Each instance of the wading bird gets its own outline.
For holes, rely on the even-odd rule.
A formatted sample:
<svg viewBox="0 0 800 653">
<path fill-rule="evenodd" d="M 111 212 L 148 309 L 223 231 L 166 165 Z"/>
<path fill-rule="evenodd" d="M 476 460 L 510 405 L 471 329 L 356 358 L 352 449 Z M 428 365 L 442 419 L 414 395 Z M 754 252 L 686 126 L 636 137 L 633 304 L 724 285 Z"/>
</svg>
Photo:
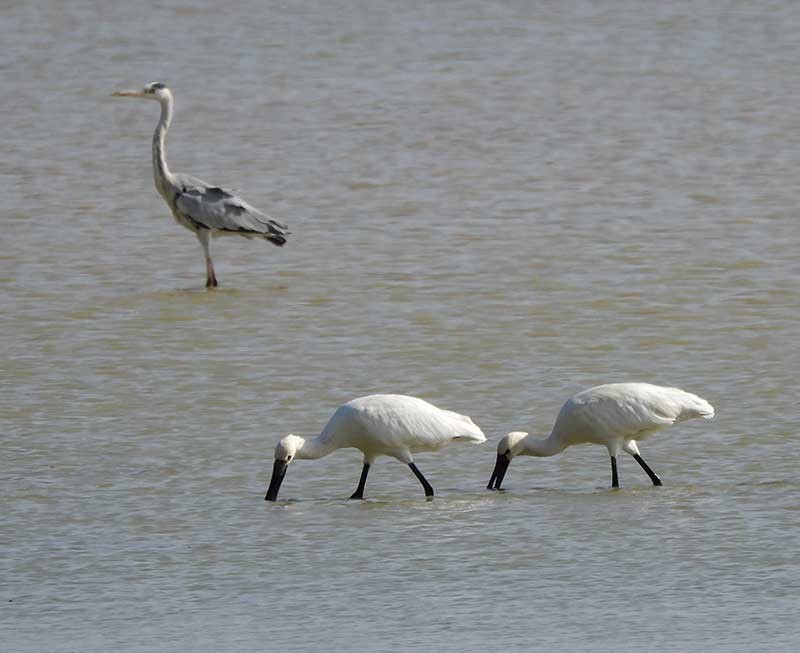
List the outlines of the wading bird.
<svg viewBox="0 0 800 653">
<path fill-rule="evenodd" d="M 617 456 L 621 450 L 629 454 L 638 462 L 656 487 L 662 485 L 661 480 L 641 457 L 636 440 L 645 439 L 657 431 L 674 423 L 698 417 L 710 419 L 714 416 L 714 409 L 707 401 L 695 395 L 676 388 L 640 383 L 619 383 L 596 386 L 576 394 L 563 405 L 550 435 L 543 439 L 534 439 L 524 432 L 511 432 L 499 442 L 495 467 L 488 484 L 487 489 L 499 490 L 505 474 L 512 459 L 520 455 L 544 457 L 556 455 L 571 445 L 588 443 L 604 445 L 611 456 L 612 487 L 618 488 Z"/>
<path fill-rule="evenodd" d="M 364 488 L 370 467 L 378 455 L 391 456 L 408 465 L 424 488 L 426 497 L 432 497 L 435 491 L 413 462 L 413 452 L 439 450 L 454 440 L 482 443 L 487 439 L 469 417 L 438 408 L 421 399 L 403 395 L 379 394 L 354 399 L 339 407 L 318 436 L 307 439 L 291 434 L 286 436 L 276 445 L 272 475 L 265 499 L 275 502 L 288 465 L 295 459 L 315 459 L 323 457 L 340 448 L 356 448 L 364 454 L 363 467 L 357 488 L 350 499 L 363 499 Z"/>
<path fill-rule="evenodd" d="M 163 83 L 155 82 L 149 84 L 140 91 L 122 91 L 113 93 L 114 96 L 144 98 L 158 101 L 161 106 L 161 115 L 153 137 L 152 151 L 155 186 L 168 205 L 176 221 L 196 234 L 204 252 L 207 275 L 206 287 L 214 287 L 218 285 L 209 251 L 209 236 L 238 235 L 248 238 L 263 238 L 278 246 L 284 245 L 288 233 L 286 226 L 272 220 L 231 192 L 188 175 L 170 171 L 165 158 L 165 137 L 173 116 L 173 95 Z"/>
</svg>

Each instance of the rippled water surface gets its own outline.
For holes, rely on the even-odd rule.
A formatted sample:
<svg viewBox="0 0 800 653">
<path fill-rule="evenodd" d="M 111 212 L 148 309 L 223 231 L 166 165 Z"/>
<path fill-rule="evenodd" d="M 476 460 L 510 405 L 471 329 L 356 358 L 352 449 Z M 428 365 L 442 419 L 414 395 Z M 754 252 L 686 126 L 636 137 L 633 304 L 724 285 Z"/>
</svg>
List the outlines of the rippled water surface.
<svg viewBox="0 0 800 653">
<path fill-rule="evenodd" d="M 255 2 L 232 4 L 165 0 L 148 9 L 129 2 L 4 2 L 0 8 L 2 247 L 0 255 L 0 475 L 0 636 L 7 651 L 78 650 L 504 651 L 509 650 L 798 650 L 800 586 L 797 457 L 800 247 L 800 5 L 792 2 Z M 678 385 L 714 403 L 716 420 L 680 424 L 641 445 L 644 456 L 666 483 L 655 489 L 631 458 L 620 461 L 621 490 L 611 491 L 607 452 L 597 447 L 576 447 L 555 458 L 515 460 L 501 495 L 485 491 L 497 440 L 511 429 L 546 433 L 567 396 L 593 384 L 626 380 Z M 346 501 L 358 481 L 362 457 L 352 450 L 292 465 L 276 505 L 263 502 L 275 441 L 288 432 L 313 435 L 343 401 L 372 392 L 405 392 L 472 416 L 490 442 L 416 457 L 438 494 L 428 503 L 407 467 L 383 458 L 370 475 L 365 502 Z M 156 104 L 110 97 L 110 92 L 159 80 L 172 86 L 177 108 L 167 144 L 171 167 L 238 190 L 248 201 L 289 224 L 292 234 L 284 249 L 235 238 L 213 242 L 220 289 L 206 292 L 201 251 L 193 235 L 174 223 L 153 186 L 149 142 L 159 113 Z"/>
</svg>

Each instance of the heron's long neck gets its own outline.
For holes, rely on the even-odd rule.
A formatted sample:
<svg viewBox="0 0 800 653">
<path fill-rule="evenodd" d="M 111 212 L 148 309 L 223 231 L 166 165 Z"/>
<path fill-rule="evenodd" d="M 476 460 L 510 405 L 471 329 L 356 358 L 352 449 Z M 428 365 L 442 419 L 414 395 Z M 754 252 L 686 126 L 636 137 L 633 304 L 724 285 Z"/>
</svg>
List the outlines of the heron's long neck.
<svg viewBox="0 0 800 653">
<path fill-rule="evenodd" d="M 331 445 L 329 441 L 322 440 L 320 436 L 305 439 L 303 446 L 296 452 L 296 458 L 301 459 L 316 459 L 321 458 L 333 452 L 337 447 Z"/>
<path fill-rule="evenodd" d="M 524 442 L 524 447 L 520 454 L 540 457 L 547 457 L 555 455 L 559 453 L 565 449 L 567 445 L 562 441 L 563 440 L 552 432 L 547 438 L 537 439 L 526 438 Z"/>
<path fill-rule="evenodd" d="M 167 182 L 171 179 L 172 175 L 168 166 L 165 155 L 165 136 L 172 120 L 173 108 L 173 102 L 171 97 L 167 97 L 161 104 L 161 116 L 153 137 L 153 162 L 154 178 L 156 187 L 159 192 L 164 198 L 170 200 L 167 196 L 168 187 Z"/>
</svg>

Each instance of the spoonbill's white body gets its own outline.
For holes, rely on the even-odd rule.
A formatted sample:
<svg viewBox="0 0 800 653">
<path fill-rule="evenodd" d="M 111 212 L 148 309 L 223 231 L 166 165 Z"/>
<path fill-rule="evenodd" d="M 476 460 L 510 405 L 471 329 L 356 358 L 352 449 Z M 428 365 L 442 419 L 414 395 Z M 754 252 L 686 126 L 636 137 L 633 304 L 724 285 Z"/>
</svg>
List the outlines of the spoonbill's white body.
<svg viewBox="0 0 800 653">
<path fill-rule="evenodd" d="M 674 423 L 698 417 L 709 419 L 714 417 L 714 409 L 706 400 L 677 388 L 659 386 L 643 383 L 620 383 L 600 385 L 583 391 L 573 396 L 563 405 L 550 435 L 543 439 L 532 438 L 526 432 L 511 432 L 498 443 L 496 464 L 487 488 L 499 490 L 510 461 L 518 455 L 546 457 L 558 454 L 569 446 L 587 443 L 605 445 L 611 457 L 613 487 L 619 487 L 616 458 L 620 451 L 630 454 L 647 473 L 654 485 L 662 485 L 661 481 L 640 455 L 637 440 L 645 439 L 657 431 Z"/>
<path fill-rule="evenodd" d="M 433 489 L 414 463 L 413 453 L 439 450 L 455 439 L 478 443 L 487 440 L 481 430 L 469 417 L 438 408 L 421 399 L 405 395 L 377 394 L 351 400 L 338 408 L 318 436 L 306 439 L 291 434 L 284 437 L 276 446 L 272 477 L 265 499 L 275 501 L 288 465 L 295 459 L 318 459 L 342 448 L 357 448 L 364 454 L 363 468 L 358 486 L 351 498 L 361 500 L 370 466 L 379 455 L 391 456 L 408 465 L 423 486 L 426 496 L 433 496 Z"/>
</svg>

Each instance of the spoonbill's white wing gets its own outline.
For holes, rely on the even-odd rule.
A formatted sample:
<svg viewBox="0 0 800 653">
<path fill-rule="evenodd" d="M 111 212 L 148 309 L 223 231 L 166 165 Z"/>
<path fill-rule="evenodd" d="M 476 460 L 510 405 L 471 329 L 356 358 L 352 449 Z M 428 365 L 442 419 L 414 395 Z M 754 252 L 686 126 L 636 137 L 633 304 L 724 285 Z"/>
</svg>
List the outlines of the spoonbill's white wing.
<svg viewBox="0 0 800 653">
<path fill-rule="evenodd" d="M 455 439 L 461 439 L 478 443 L 487 440 L 480 428 L 475 425 L 469 417 L 450 411 L 442 410 L 419 398 L 401 395 L 374 395 L 353 400 L 342 407 L 348 408 L 364 433 L 368 433 L 371 440 L 388 450 L 397 449 L 407 449 L 413 451 L 438 449 Z"/>
<path fill-rule="evenodd" d="M 714 414 L 713 407 L 700 397 L 676 388 L 664 387 L 641 383 L 622 383 L 598 386 L 579 393 L 566 402 L 560 412 L 553 430 L 567 441 L 575 443 L 583 441 L 604 441 L 609 438 L 640 439 L 659 429 L 677 422 L 697 417 L 712 418 Z"/>
</svg>

